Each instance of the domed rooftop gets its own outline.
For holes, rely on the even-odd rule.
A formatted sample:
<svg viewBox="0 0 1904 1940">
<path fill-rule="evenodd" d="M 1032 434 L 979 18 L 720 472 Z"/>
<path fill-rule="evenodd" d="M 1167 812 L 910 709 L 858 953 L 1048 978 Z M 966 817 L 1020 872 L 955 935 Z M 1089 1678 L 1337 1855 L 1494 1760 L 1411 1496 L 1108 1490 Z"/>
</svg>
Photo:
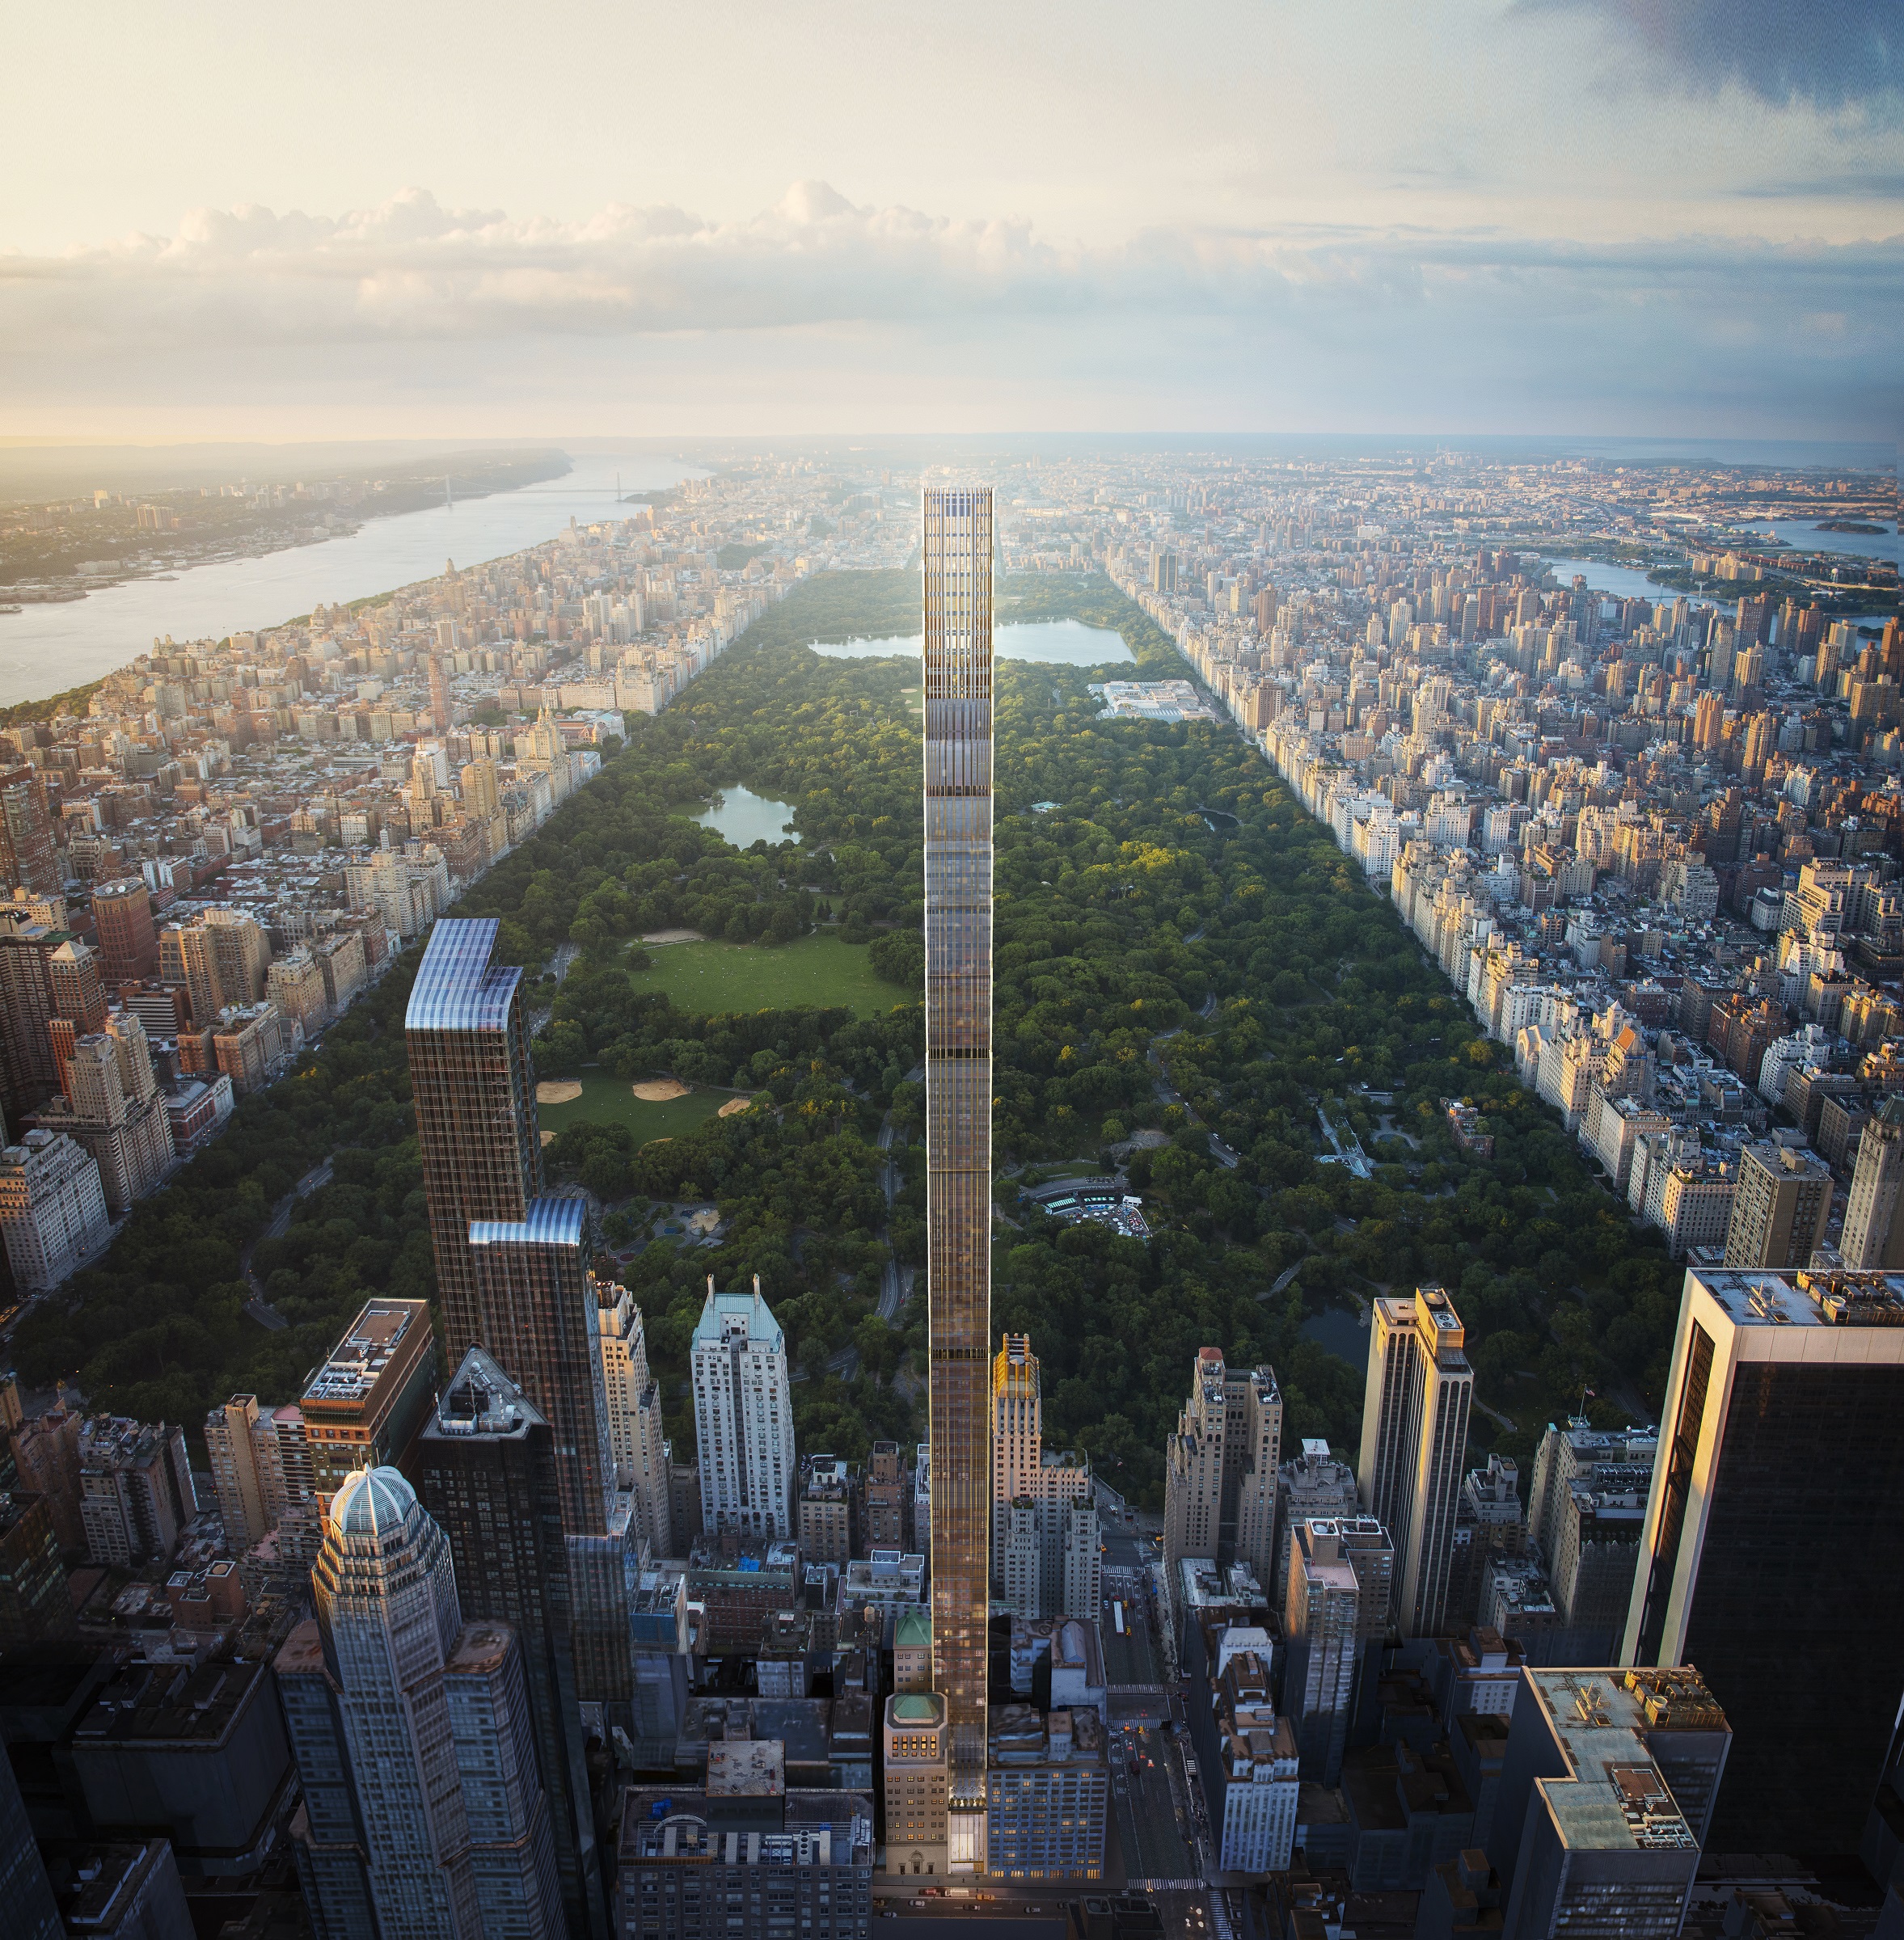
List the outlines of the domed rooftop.
<svg viewBox="0 0 1904 1940">
<path fill-rule="evenodd" d="M 353 1471 L 338 1491 L 331 1501 L 331 1519 L 342 1535 L 374 1535 L 398 1529 L 416 1501 L 413 1490 L 395 1467 L 381 1466 Z"/>
</svg>

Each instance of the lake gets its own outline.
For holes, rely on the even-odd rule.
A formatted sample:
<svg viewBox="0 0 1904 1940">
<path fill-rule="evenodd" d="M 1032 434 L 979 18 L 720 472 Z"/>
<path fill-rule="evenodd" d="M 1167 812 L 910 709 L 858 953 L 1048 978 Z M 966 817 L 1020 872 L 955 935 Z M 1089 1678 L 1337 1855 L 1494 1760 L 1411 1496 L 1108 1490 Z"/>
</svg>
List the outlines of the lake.
<svg viewBox="0 0 1904 1940">
<path fill-rule="evenodd" d="M 1091 667 L 1112 663 L 1134 663 L 1135 658 L 1119 633 L 1075 621 L 1009 623 L 994 629 L 994 653 L 996 659 Z M 812 650 L 825 658 L 918 656 L 923 652 L 922 635 L 855 639 L 842 643 L 812 643 Z"/>
<path fill-rule="evenodd" d="M 1563 586 L 1567 585 L 1576 573 L 1585 576 L 1589 588 L 1619 597 L 1634 597 L 1670 603 L 1676 596 L 1672 590 L 1652 583 L 1643 571 L 1585 559 L 1547 557 L 1543 562 Z"/>
<path fill-rule="evenodd" d="M 689 466 L 646 453 L 586 453 L 565 476 L 455 504 L 366 521 L 355 534 L 268 555 L 181 569 L 175 580 L 127 581 L 72 602 L 25 605 L 19 614 L 0 614 L 0 706 L 32 700 L 103 677 L 168 635 L 179 643 L 272 626 L 311 609 L 383 593 L 442 572 L 446 558 L 462 567 L 514 553 L 554 537 L 573 517 L 582 525 L 628 513 L 614 503 L 617 474 L 625 491 L 660 489 L 703 473 Z"/>
<path fill-rule="evenodd" d="M 1298 1332 L 1302 1338 L 1312 1341 L 1358 1369 L 1366 1370 L 1373 1328 L 1362 1325 L 1354 1308 L 1331 1305 L 1319 1313 L 1307 1315 L 1299 1325 Z"/>
<path fill-rule="evenodd" d="M 718 803 L 691 818 L 702 826 L 713 829 L 733 846 L 745 850 L 758 839 L 773 846 L 789 838 L 798 843 L 798 834 L 790 837 L 783 825 L 794 819 L 794 805 L 757 795 L 743 787 L 722 788 Z"/>
</svg>

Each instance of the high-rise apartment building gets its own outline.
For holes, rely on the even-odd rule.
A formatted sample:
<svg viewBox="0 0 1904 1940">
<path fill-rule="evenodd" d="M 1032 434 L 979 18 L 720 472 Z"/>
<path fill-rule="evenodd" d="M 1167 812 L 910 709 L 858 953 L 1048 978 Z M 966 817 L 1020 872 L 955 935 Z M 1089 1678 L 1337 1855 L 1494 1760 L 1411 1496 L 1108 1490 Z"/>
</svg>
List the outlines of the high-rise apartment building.
<svg viewBox="0 0 1904 1940">
<path fill-rule="evenodd" d="M 49 1026 L 59 1014 L 52 990 L 51 958 L 68 939 L 65 931 L 53 930 L 5 906 L 0 906 L 0 1106 L 13 1126 L 58 1088 L 61 1082 Z"/>
<path fill-rule="evenodd" d="M 156 975 L 159 959 L 157 932 L 153 918 L 150 888 L 141 879 L 136 876 L 94 884 L 91 904 L 104 981 L 114 989 L 122 983 L 142 981 Z"/>
<path fill-rule="evenodd" d="M 366 1302 L 306 1384 L 299 1403 L 310 1453 L 312 1487 L 320 1514 L 327 1512 L 331 1498 L 357 1469 L 396 1465 L 428 1412 L 437 1377 L 428 1302 L 378 1295 Z"/>
<path fill-rule="evenodd" d="M 482 1349 L 470 1350 L 413 1441 L 407 1465 L 420 1501 L 448 1541 L 462 1617 L 508 1624 L 518 1638 L 537 1752 L 548 1799 L 558 1871 L 571 1933 L 600 1937 L 606 1931 L 606 1911 L 578 1706 L 572 1632 L 572 1587 L 551 1427 L 521 1390 Z"/>
<path fill-rule="evenodd" d="M 667 1454 L 660 1388 L 648 1366 L 642 1314 L 627 1288 L 611 1281 L 596 1281 L 599 1349 L 602 1367 L 606 1420 L 618 1490 L 633 1495 L 635 1533 L 660 1556 L 677 1555 L 670 1512 Z"/>
<path fill-rule="evenodd" d="M 1904 1221 L 1898 1218 L 1900 1187 L 1904 1186 L 1904 1099 L 1893 1095 L 1865 1124 L 1859 1145 L 1839 1249 L 1845 1267 L 1855 1271 L 1904 1269 Z"/>
<path fill-rule="evenodd" d="M 314 1578 L 317 1621 L 294 1630 L 275 1662 L 280 1693 L 306 1798 L 293 1837 L 302 1883 L 320 1934 L 417 1935 L 429 1940 L 484 1940 L 494 1932 L 553 1940 L 565 1930 L 548 1809 L 538 1775 L 520 1649 L 507 1624 L 462 1620 L 449 1545 L 401 1474 L 388 1467 L 357 1471 L 333 1497 Z"/>
<path fill-rule="evenodd" d="M 1456 1516 L 1464 1468 L 1473 1373 L 1465 1356 L 1463 1326 L 1444 1288 L 1428 1285 L 1410 1297 L 1375 1297 L 1358 1475 L 1364 1504 L 1391 1536 L 1395 1551 L 1395 1615 L 1404 1636 L 1433 1636 L 1442 1628 L 1447 1609 Z"/>
<path fill-rule="evenodd" d="M 1284 1683 L 1285 1710 L 1295 1738 L 1303 1778 L 1328 1786 L 1337 1783 L 1349 1728 L 1380 1662 L 1378 1645 L 1389 1620 L 1396 1558 L 1389 1537 L 1377 1519 L 1357 1516 L 1299 1520 L 1292 1529 L 1286 1598 L 1281 1612 L 1287 1657 Z"/>
<path fill-rule="evenodd" d="M 57 896 L 63 888 L 65 871 L 54 840 L 44 775 L 28 765 L 0 770 L 0 884 Z"/>
<path fill-rule="evenodd" d="M 1278 1470 L 1276 1518 L 1276 1559 L 1273 1579 L 1259 1575 L 1258 1580 L 1270 1592 L 1272 1609 L 1282 1611 L 1286 1600 L 1293 1530 L 1298 1522 L 1310 1520 L 1332 1520 L 1360 1515 L 1360 1499 L 1353 1466 L 1333 1457 L 1327 1440 L 1305 1439 L 1295 1459 L 1282 1462 Z"/>
<path fill-rule="evenodd" d="M 904 1550 L 910 1546 L 909 1518 L 910 1482 L 898 1443 L 877 1440 L 871 1448 L 863 1491 L 863 1547 L 869 1551 L 876 1548 Z"/>
<path fill-rule="evenodd" d="M 1549 1425 L 1536 1453 L 1529 1501 L 1528 1531 L 1547 1574 L 1559 1621 L 1581 1662 L 1613 1661 L 1624 1631 L 1657 1443 L 1657 1435 L 1644 1430 L 1598 1431 L 1577 1418 L 1563 1428 Z"/>
<path fill-rule="evenodd" d="M 1488 1853 L 1507 1887 L 1505 1934 L 1616 1934 L 1627 1940 L 1675 1940 L 1699 1868 L 1712 1794 L 1727 1764 L 1727 1718 L 1695 1674 L 1653 1675 L 1601 1669 L 1526 1669 L 1511 1714 Z"/>
<path fill-rule="evenodd" d="M 129 1570 L 150 1563 L 170 1561 L 181 1532 L 199 1512 L 181 1428 L 161 1422 L 151 1424 L 101 1415 L 85 1421 L 79 1433 L 80 1512 L 89 1558 L 96 1564 Z"/>
<path fill-rule="evenodd" d="M 1721 1850 L 1833 1851 L 1854 1843 L 1877 1783 L 1904 1683 L 1895 1649 L 1895 1613 L 1904 1606 L 1904 1545 L 1897 1539 L 1897 1504 L 1904 1499 L 1904 1287 L 1883 1274 L 1688 1272 L 1661 1419 L 1669 1436 L 1653 1471 L 1621 1661 L 1639 1666 L 1695 1665 L 1732 1727 L 1732 1753 L 1710 1843 Z M 1821 1693 L 1830 1704 L 1828 1727 L 1820 1727 Z"/>
<path fill-rule="evenodd" d="M 488 1351 L 535 1403 L 551 1426 L 566 1527 L 575 1535 L 598 1533 L 607 1527 L 617 1470 L 610 1436 L 603 1363 L 599 1337 L 601 1311 L 585 1235 L 587 1207 L 580 1199 L 537 1199 L 520 1221 L 472 1221 L 467 1239 Z"/>
<path fill-rule="evenodd" d="M 441 919 L 436 923 L 420 964 L 405 1016 L 406 1040 L 447 1354 L 458 1362 L 470 1346 L 504 1347 L 485 1326 L 468 1235 L 474 1221 L 522 1222 L 542 1187 L 538 1131 L 519 968 L 491 964 L 498 925 L 494 919 Z"/>
<path fill-rule="evenodd" d="M 762 1296 L 757 1276 L 750 1294 L 717 1294 L 710 1276 L 703 1310 L 691 1343 L 690 1361 L 704 1528 L 711 1533 L 731 1530 L 770 1539 L 788 1538 L 798 1533 L 792 1496 L 797 1482 L 789 1375 L 783 1333 Z"/>
<path fill-rule="evenodd" d="M 922 505 L 927 1143 L 931 1547 L 934 1678 L 951 1744 L 947 1866 L 958 1873 L 984 1871 L 991 1470 L 989 1381 L 991 1188 L 993 876 L 992 499 L 990 488 L 927 488 Z"/>
<path fill-rule="evenodd" d="M 305 1510 L 314 1517 L 311 1533 L 315 1537 L 315 1475 L 302 1411 L 295 1406 L 260 1406 L 254 1394 L 238 1394 L 207 1415 L 204 1432 L 216 1497 L 228 1541 L 239 1554 L 259 1543 L 293 1510 Z"/>
<path fill-rule="evenodd" d="M 1741 1153 L 1725 1247 L 1727 1268 L 1779 1270 L 1809 1265 L 1813 1251 L 1823 1245 L 1834 1185 L 1829 1168 L 1789 1134 L 1786 1139 L 1763 1140 L 1746 1145 Z"/>
<path fill-rule="evenodd" d="M 1227 1369 L 1219 1348 L 1204 1347 L 1193 1364 L 1192 1392 L 1166 1453 L 1165 1552 L 1167 1581 L 1174 1595 L 1183 1559 L 1206 1558 L 1219 1564 L 1246 1561 L 1260 1581 L 1273 1577 L 1282 1403 L 1273 1370 L 1266 1365 L 1235 1374 Z"/>
<path fill-rule="evenodd" d="M 995 1588 L 1012 1612 L 1027 1617 L 1062 1614 L 1094 1620 L 1098 1610 L 1099 1520 L 1090 1497 L 1090 1469 L 1077 1461 L 1048 1459 L 1043 1448 L 1039 1365 L 1027 1335 L 1006 1335 L 992 1363 L 993 1468 L 992 1576 Z"/>
<path fill-rule="evenodd" d="M 856 1489 L 847 1463 L 828 1452 L 802 1457 L 798 1504 L 798 1538 L 807 1566 L 831 1563 L 843 1571 L 853 1558 Z"/>
<path fill-rule="evenodd" d="M 35 1128 L 17 1143 L 0 1149 L 0 1229 L 16 1288 L 28 1293 L 51 1290 L 104 1249 L 112 1235 L 100 1168 L 91 1153 L 65 1133 Z"/>
</svg>

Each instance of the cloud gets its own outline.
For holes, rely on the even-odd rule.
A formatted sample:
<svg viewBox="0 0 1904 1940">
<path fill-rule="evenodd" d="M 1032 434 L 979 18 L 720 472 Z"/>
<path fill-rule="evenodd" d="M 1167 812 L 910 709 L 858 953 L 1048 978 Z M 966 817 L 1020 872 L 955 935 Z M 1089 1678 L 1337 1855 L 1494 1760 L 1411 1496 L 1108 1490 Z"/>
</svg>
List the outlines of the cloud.
<svg viewBox="0 0 1904 1940">
<path fill-rule="evenodd" d="M 1698 237 L 1598 246 L 1484 229 L 1150 227 L 1103 248 L 1051 241 L 1019 219 L 961 219 L 854 203 L 824 182 L 803 182 L 752 218 L 721 222 L 669 205 L 613 205 L 577 222 L 444 207 L 422 189 L 336 217 L 251 208 L 193 211 L 170 236 L 138 235 L 54 255 L 0 255 L 0 371 L 15 401 L 57 411 L 61 399 L 181 398 L 247 384 L 260 395 L 454 394 L 482 401 L 535 382 L 598 397 L 606 372 L 654 387 L 690 369 L 707 394 L 778 397 L 914 397 L 936 411 L 954 372 L 972 395 L 1049 398 L 1052 418 L 1084 396 L 1099 421 L 1148 397 L 1188 424 L 1247 408 L 1261 422 L 1364 423 L 1373 415 L 1432 428 L 1697 424 L 1717 433 L 1733 422 L 1863 424 L 1897 408 L 1904 347 L 1904 237 L 1845 246 Z"/>
<path fill-rule="evenodd" d="M 1517 0 L 1513 11 L 1522 14 L 1562 13 L 1594 16 L 1609 23 L 1619 44 L 1691 92 L 1710 92 L 1732 82 L 1770 104 L 1785 106 L 1801 102 L 1834 110 L 1897 96 L 1904 84 L 1904 11 L 1897 0 Z"/>
<path fill-rule="evenodd" d="M 852 204 L 824 182 L 800 182 L 774 207 L 743 222 L 714 222 L 673 207 L 615 205 L 572 224 L 441 207 L 425 190 L 409 189 L 377 208 L 331 218 L 250 207 L 192 211 L 167 238 L 142 234 L 51 257 L 0 254 L 0 350 L 28 357 L 54 344 L 91 348 L 193 347 L 748 331 L 996 317 L 1150 314 L 1311 316 L 1347 306 L 1377 311 L 1487 302 L 1530 312 L 1725 301 L 1763 314 L 1833 307 L 1840 293 L 1904 297 L 1904 241 L 1835 247 L 1694 238 L 1607 247 L 1484 231 L 1301 227 L 1269 230 L 1148 229 L 1116 247 L 1091 250 L 1046 242 L 1018 220 L 967 221 Z"/>
</svg>

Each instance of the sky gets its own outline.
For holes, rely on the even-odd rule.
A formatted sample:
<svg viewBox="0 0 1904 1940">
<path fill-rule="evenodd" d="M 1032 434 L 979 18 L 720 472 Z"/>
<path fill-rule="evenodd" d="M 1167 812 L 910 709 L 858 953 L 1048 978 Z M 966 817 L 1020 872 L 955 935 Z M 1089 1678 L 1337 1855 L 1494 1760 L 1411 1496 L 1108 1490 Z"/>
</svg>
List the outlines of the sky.
<svg viewBox="0 0 1904 1940">
<path fill-rule="evenodd" d="M 1235 0 L 1180 5 L 801 1 L 796 5 L 334 2 L 321 10 L 97 0 L 87 8 L 11 8 L 0 29 L 0 65 L 15 78 L 0 139 L 0 439 L 513 437 L 876 432 L 1251 431 L 1895 439 L 1904 403 L 1904 0 Z"/>
</svg>

